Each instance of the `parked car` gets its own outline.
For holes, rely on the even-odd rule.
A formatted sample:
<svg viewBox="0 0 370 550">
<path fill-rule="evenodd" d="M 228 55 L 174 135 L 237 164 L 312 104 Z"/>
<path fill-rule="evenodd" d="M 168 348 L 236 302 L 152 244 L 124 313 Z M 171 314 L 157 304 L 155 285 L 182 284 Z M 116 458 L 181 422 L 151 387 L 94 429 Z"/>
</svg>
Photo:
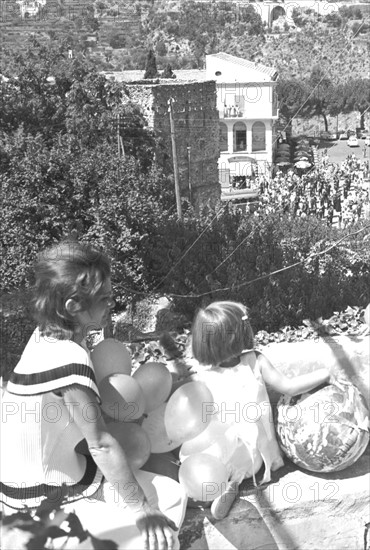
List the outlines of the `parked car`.
<svg viewBox="0 0 370 550">
<path fill-rule="evenodd" d="M 358 137 L 362 139 L 366 139 L 369 135 L 369 132 L 366 130 L 361 130 Z"/>
<path fill-rule="evenodd" d="M 337 139 L 337 133 L 335 132 L 324 131 L 320 133 L 320 135 L 321 139 L 331 141 L 333 141 Z"/>
<path fill-rule="evenodd" d="M 347 131 L 345 130 L 339 132 L 339 140 L 347 140 L 348 138 Z"/>
<path fill-rule="evenodd" d="M 347 141 L 347 145 L 350 147 L 359 147 L 358 140 L 355 135 L 351 135 L 348 139 Z"/>
<path fill-rule="evenodd" d="M 370 146 L 370 136 L 368 135 L 365 139 L 364 144 L 365 142 L 365 146 Z"/>
</svg>

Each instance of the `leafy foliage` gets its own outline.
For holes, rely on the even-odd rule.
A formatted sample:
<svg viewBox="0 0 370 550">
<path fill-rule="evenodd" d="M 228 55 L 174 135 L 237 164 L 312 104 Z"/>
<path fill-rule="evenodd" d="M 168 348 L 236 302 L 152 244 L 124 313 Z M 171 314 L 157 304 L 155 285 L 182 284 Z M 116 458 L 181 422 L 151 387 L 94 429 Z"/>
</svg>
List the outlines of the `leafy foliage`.
<svg viewBox="0 0 370 550">
<path fill-rule="evenodd" d="M 279 80 L 277 86 L 277 92 L 280 102 L 280 111 L 282 116 L 289 119 L 297 115 L 304 118 L 311 118 L 314 116 L 322 116 L 325 124 L 325 129 L 328 129 L 327 115 L 337 116 L 340 113 L 348 113 L 358 110 L 362 118 L 370 102 L 370 83 L 369 79 L 356 79 L 350 78 L 346 81 L 340 84 L 336 85 L 329 79 L 323 69 L 316 65 L 307 80 L 300 80 L 296 79 L 288 80 Z"/>
<path fill-rule="evenodd" d="M 62 497 L 66 486 L 62 486 L 62 491 L 58 488 L 55 496 L 51 496 L 43 501 L 39 506 L 34 513 L 27 509 L 23 511 L 19 511 L 1 518 L 3 527 L 2 532 L 2 540 L 4 547 L 11 548 L 26 548 L 29 550 L 46 550 L 54 547 L 50 545 L 50 540 L 60 539 L 62 537 L 68 539 L 76 539 L 76 545 L 88 539 L 92 549 L 109 550 L 115 550 L 119 547 L 114 541 L 99 539 L 91 534 L 89 531 L 84 529 L 77 515 L 73 512 L 65 513 L 63 509 L 64 502 Z"/>
</svg>

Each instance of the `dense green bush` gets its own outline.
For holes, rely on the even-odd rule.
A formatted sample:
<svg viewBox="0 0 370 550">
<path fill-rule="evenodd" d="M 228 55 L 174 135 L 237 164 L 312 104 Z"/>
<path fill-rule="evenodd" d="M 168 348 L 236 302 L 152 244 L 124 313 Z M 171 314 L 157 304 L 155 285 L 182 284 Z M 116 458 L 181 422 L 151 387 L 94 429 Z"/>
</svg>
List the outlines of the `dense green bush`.
<svg viewBox="0 0 370 550">
<path fill-rule="evenodd" d="M 341 310 L 350 305 L 365 305 L 369 300 L 370 276 L 370 264 L 357 253 L 352 251 L 353 245 L 347 242 L 347 247 L 334 247 L 325 254 L 321 253 L 343 235 L 345 231 L 328 229 L 315 219 L 294 219 L 282 216 L 280 212 L 269 216 L 243 218 L 227 210 L 210 224 L 212 213 L 201 220 L 185 220 L 181 228 L 172 220 L 170 230 L 164 230 L 162 240 L 151 240 L 146 257 L 147 262 L 155 260 L 156 271 L 160 277 L 158 284 L 161 291 L 181 295 L 200 294 L 214 290 L 209 296 L 175 298 L 176 306 L 191 317 L 197 307 L 212 299 L 230 299 L 241 300 L 250 307 L 255 329 L 275 330 L 284 325 L 298 326 L 304 318 L 329 317 L 334 310 Z M 211 282 L 207 283 L 206 276 L 211 274 Z M 272 276 L 268 275 L 279 270 L 284 270 Z M 206 232 L 195 242 L 205 228 Z M 283 269 L 297 263 L 293 268 Z"/>
</svg>

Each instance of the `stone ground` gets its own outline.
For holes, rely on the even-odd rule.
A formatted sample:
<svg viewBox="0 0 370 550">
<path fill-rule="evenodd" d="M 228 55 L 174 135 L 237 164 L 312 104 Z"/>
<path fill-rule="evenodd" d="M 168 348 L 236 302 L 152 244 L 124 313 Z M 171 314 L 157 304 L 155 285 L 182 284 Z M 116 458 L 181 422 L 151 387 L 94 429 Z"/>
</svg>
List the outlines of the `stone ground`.
<svg viewBox="0 0 370 550">
<path fill-rule="evenodd" d="M 273 474 L 272 483 L 255 489 L 248 479 L 241 486 L 240 494 L 227 518 L 215 522 L 208 509 L 188 509 L 180 537 L 181 550 L 370 550 L 370 537 L 366 525 L 370 526 L 370 446 L 353 466 L 342 471 L 323 474 L 314 473 L 301 469 L 287 459 L 284 467 Z M 369 364 L 370 336 L 352 338 L 341 336 L 332 338 L 320 338 L 316 341 L 292 343 L 272 344 L 264 349 L 264 353 L 272 360 L 276 367 L 289 374 L 310 371 L 324 365 L 334 373 L 348 376 L 359 388 L 369 404 Z M 276 402 L 278 396 L 270 392 L 271 401 Z"/>
</svg>

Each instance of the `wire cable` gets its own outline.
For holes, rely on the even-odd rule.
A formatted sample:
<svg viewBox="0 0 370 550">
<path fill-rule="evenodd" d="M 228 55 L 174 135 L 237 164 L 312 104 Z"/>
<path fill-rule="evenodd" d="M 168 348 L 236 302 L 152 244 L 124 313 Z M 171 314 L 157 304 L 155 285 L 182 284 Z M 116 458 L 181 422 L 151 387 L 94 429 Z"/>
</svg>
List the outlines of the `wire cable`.
<svg viewBox="0 0 370 550">
<path fill-rule="evenodd" d="M 331 250 L 336 247 L 344 240 L 356 235 L 365 230 L 370 229 L 370 223 L 360 229 L 345 235 L 336 241 L 334 243 L 324 250 L 316 253 L 310 254 L 304 259 L 269 273 L 245 282 L 222 288 L 215 289 L 199 294 L 187 294 L 185 295 L 173 293 L 165 293 L 166 297 L 197 299 L 218 292 L 232 291 L 265 279 L 303 264 L 309 260 L 327 253 Z M 136 291 L 128 288 L 122 285 L 124 289 L 129 293 L 148 297 L 152 295 L 155 296 L 161 296 L 157 293 Z M 315 246 L 321 241 L 319 241 L 313 246 Z M 156 288 L 158 288 L 158 284 Z"/>
</svg>

